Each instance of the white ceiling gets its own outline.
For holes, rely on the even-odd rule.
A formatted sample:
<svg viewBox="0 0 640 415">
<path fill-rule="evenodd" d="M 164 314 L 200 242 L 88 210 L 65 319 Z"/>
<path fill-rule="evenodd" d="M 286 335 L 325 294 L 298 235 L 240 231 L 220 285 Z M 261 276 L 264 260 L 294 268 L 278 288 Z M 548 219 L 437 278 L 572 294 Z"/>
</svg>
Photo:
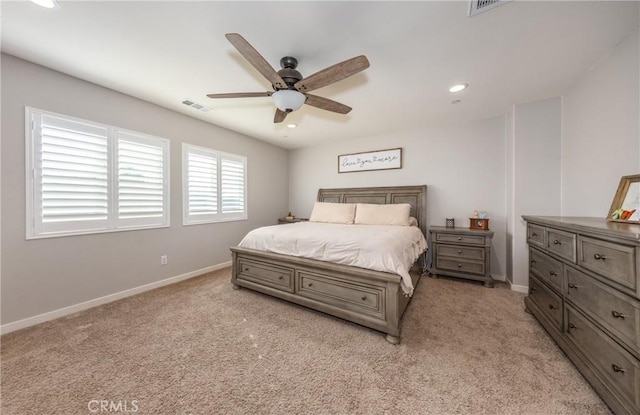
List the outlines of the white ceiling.
<svg viewBox="0 0 640 415">
<path fill-rule="evenodd" d="M 505 114 L 511 104 L 560 95 L 573 85 L 602 57 L 639 24 L 640 3 L 603 1 L 533 2 L 516 0 L 474 17 L 468 17 L 469 1 L 419 2 L 75 2 L 59 0 L 59 8 L 45 9 L 24 0 L 2 3 L 2 51 L 285 148 L 299 148 L 333 140 L 393 133 L 399 130 L 420 130 L 429 125 L 459 122 Z M 274 107 L 270 98 L 212 100 L 205 96 L 209 93 L 270 91 L 271 86 L 226 40 L 224 33 L 241 33 L 277 71 L 280 57 L 291 55 L 299 60 L 298 70 L 305 76 L 336 63 L 364 53 L 372 66 L 360 74 L 312 92 L 354 107 L 348 116 L 330 113 L 305 105 L 286 119 L 299 125 L 293 131 L 282 124 L 273 125 Z M 185 97 L 214 109 L 206 114 L 181 104 Z M 448 86 L 460 82 L 470 83 L 469 89 L 457 94 L 448 93 Z"/>
</svg>

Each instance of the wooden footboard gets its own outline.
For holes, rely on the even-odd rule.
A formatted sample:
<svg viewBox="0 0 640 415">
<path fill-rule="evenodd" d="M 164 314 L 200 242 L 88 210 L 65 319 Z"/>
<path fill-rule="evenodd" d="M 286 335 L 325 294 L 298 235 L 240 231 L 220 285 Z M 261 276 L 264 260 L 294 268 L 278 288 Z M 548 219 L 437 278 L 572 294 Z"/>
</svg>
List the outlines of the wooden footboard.
<svg viewBox="0 0 640 415">
<path fill-rule="evenodd" d="M 302 258 L 236 247 L 231 248 L 233 258 L 232 281 L 235 287 L 244 287 L 292 302 L 386 333 L 386 340 L 396 345 L 400 338 L 400 322 L 410 299 L 404 296 L 400 284 L 401 279 L 399 275 Z M 420 272 L 412 269 L 411 275 L 415 288 L 420 277 Z"/>
</svg>

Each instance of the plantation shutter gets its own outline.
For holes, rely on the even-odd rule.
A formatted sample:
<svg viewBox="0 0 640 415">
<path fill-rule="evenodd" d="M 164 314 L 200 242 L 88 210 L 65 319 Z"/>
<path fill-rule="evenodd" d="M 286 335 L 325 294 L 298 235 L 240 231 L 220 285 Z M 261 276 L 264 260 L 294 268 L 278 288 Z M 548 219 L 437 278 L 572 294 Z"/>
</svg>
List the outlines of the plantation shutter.
<svg viewBox="0 0 640 415">
<path fill-rule="evenodd" d="M 32 127 L 38 140 L 33 143 L 35 151 L 33 156 L 35 200 L 34 204 L 39 214 L 34 216 L 34 228 L 37 233 L 59 232 L 71 229 L 89 230 L 106 226 L 108 215 L 109 184 L 108 179 L 108 130 L 102 127 L 44 114 L 34 114 Z"/>
<path fill-rule="evenodd" d="M 218 201 L 217 190 L 218 186 L 217 161 L 217 153 L 191 147 L 187 153 L 187 188 L 188 194 L 187 207 L 188 215 L 193 216 L 200 216 L 201 220 L 207 215 L 214 215 L 218 213 Z M 197 218 L 191 218 L 197 221 Z"/>
<path fill-rule="evenodd" d="M 168 179 L 166 162 L 166 143 L 144 137 L 118 131 L 116 132 L 117 158 L 117 216 L 118 226 L 137 225 L 150 225 L 164 223 L 167 216 L 167 201 L 165 197 L 165 189 Z"/>
<path fill-rule="evenodd" d="M 246 216 L 245 199 L 245 158 L 225 154 L 221 154 L 221 198 L 222 214 L 232 214 Z"/>
</svg>

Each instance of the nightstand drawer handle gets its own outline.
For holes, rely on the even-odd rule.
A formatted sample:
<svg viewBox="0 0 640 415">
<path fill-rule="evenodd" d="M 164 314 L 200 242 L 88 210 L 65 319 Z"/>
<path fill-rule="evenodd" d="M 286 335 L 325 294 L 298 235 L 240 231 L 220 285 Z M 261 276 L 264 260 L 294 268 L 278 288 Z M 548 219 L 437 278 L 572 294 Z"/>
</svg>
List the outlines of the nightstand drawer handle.
<svg viewBox="0 0 640 415">
<path fill-rule="evenodd" d="M 606 256 L 604 255 L 602 255 L 597 253 L 595 254 L 594 255 L 594 259 L 599 260 L 604 260 L 602 261 L 606 260 Z"/>
<path fill-rule="evenodd" d="M 463 252 L 461 250 L 457 250 L 457 253 L 460 254 Z"/>
<path fill-rule="evenodd" d="M 569 288 L 574 289 L 578 289 L 578 286 L 573 283 L 569 283 L 568 286 Z"/>
<path fill-rule="evenodd" d="M 536 264 L 536 260 L 531 260 L 531 264 L 534 265 L 532 264 Z"/>
<path fill-rule="evenodd" d="M 569 329 L 577 329 L 578 327 L 573 323 L 569 323 Z"/>
<path fill-rule="evenodd" d="M 462 240 L 462 237 L 457 237 L 457 240 L 460 241 Z"/>
<path fill-rule="evenodd" d="M 555 271 L 551 271 L 548 273 L 552 276 L 557 276 L 557 273 Z"/>
<path fill-rule="evenodd" d="M 623 373 L 627 372 L 626 371 L 626 370 L 622 368 L 615 364 L 613 364 L 611 365 L 614 372 Z"/>
<path fill-rule="evenodd" d="M 532 232 L 531 236 L 534 237 L 538 236 L 537 233 L 533 232 Z"/>
<path fill-rule="evenodd" d="M 313 285 L 314 284 L 310 283 L 309 282 L 308 287 L 312 287 Z"/>
<path fill-rule="evenodd" d="M 244 267 L 243 270 L 243 272 L 249 272 L 250 268 L 249 270 L 249 267 Z"/>
<path fill-rule="evenodd" d="M 555 305 L 549 304 L 548 306 L 550 310 L 558 309 L 558 307 L 553 306 Z"/>
<path fill-rule="evenodd" d="M 534 294 L 532 293 L 538 288 L 534 287 L 530 287 L 529 292 L 530 294 Z"/>
<path fill-rule="evenodd" d="M 561 245 L 562 243 L 558 240 L 554 240 L 553 244 L 556 245 Z"/>
<path fill-rule="evenodd" d="M 458 268 L 461 268 L 462 266 L 462 264 L 457 264 Z"/>
<path fill-rule="evenodd" d="M 624 313 L 618 312 L 614 310 L 611 313 L 614 318 L 619 318 L 624 319 L 626 317 Z"/>
<path fill-rule="evenodd" d="M 362 301 L 364 301 L 368 298 L 365 296 L 363 296 L 361 297 Z"/>
<path fill-rule="evenodd" d="M 281 274 L 278 279 L 281 280 L 283 279 L 283 277 Z"/>
</svg>

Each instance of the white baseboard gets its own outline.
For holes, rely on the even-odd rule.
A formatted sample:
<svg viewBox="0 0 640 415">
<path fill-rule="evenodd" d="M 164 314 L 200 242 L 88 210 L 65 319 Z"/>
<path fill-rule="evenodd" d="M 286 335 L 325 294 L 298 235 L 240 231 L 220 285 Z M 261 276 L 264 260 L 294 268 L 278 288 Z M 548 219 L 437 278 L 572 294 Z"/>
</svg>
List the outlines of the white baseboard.
<svg viewBox="0 0 640 415">
<path fill-rule="evenodd" d="M 529 288 L 528 286 L 512 284 L 513 283 L 509 282 L 510 286 L 510 289 L 513 291 L 523 293 L 528 293 Z"/>
<path fill-rule="evenodd" d="M 164 286 L 172 284 L 210 272 L 231 266 L 233 262 L 226 262 L 165 279 L 112 294 L 87 301 L 77 304 L 9 323 L 0 326 L 0 334 L 4 334 L 55 319 L 80 311 L 128 297 L 147 291 Z"/>
</svg>

